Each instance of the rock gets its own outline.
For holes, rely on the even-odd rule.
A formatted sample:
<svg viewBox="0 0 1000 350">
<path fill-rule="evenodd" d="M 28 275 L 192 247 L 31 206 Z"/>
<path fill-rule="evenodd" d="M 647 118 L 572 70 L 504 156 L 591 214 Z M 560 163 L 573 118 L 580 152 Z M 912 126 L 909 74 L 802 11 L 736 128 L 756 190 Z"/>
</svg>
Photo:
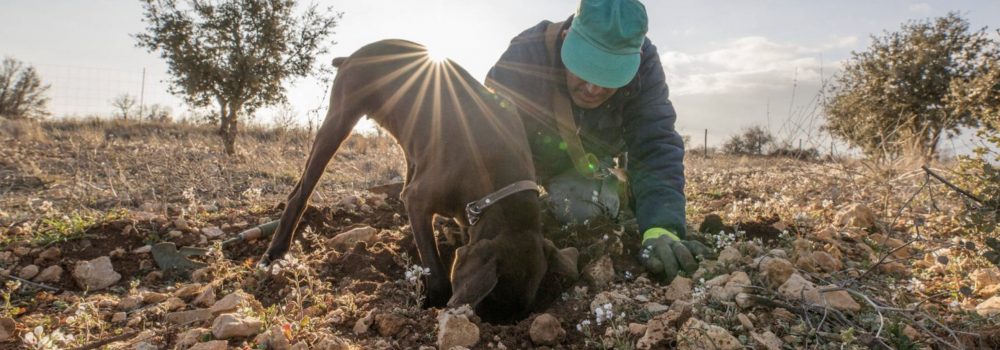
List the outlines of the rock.
<svg viewBox="0 0 1000 350">
<path fill-rule="evenodd" d="M 796 315 L 792 313 L 786 309 L 782 308 L 777 308 L 771 311 L 771 315 L 776 319 L 788 321 L 796 318 Z"/>
<path fill-rule="evenodd" d="M 905 265 L 896 261 L 891 262 L 884 262 L 878 266 L 878 270 L 889 274 L 900 275 L 907 275 L 910 269 Z"/>
<path fill-rule="evenodd" d="M 12 340 L 16 338 L 16 324 L 14 320 L 9 317 L 0 318 L 0 342 L 4 342 Z"/>
<path fill-rule="evenodd" d="M 665 289 L 663 298 L 668 302 L 673 302 L 677 300 L 690 300 L 692 296 L 693 286 L 692 279 L 679 276 L 674 278 L 674 280 Z"/>
<path fill-rule="evenodd" d="M 193 305 L 201 307 L 209 307 L 213 305 L 216 301 L 216 297 L 215 292 L 213 286 L 208 285 L 196 296 L 192 302 Z"/>
<path fill-rule="evenodd" d="M 903 334 L 910 338 L 912 340 L 916 341 L 920 339 L 921 337 L 920 333 L 914 328 L 907 324 L 903 330 Z"/>
<path fill-rule="evenodd" d="M 529 331 L 529 335 L 533 343 L 537 345 L 553 346 L 559 344 L 566 335 L 566 331 L 562 328 L 559 320 L 551 314 L 545 313 L 536 317 L 532 322 Z"/>
<path fill-rule="evenodd" d="M 221 340 L 214 340 L 205 342 L 201 343 L 198 343 L 188 349 L 189 350 L 226 350 L 228 346 L 227 341 Z"/>
<path fill-rule="evenodd" d="M 813 243 L 807 239 L 801 238 L 797 238 L 792 244 L 795 255 L 803 255 L 807 253 L 812 251 Z"/>
<path fill-rule="evenodd" d="M 668 306 L 658 303 L 653 302 L 649 302 L 644 305 L 644 309 L 650 314 L 653 315 L 661 313 L 668 310 L 669 308 Z"/>
<path fill-rule="evenodd" d="M 741 326 L 746 330 L 753 330 L 754 328 L 753 324 L 750 320 L 745 314 L 741 313 L 737 315 L 737 319 Z"/>
<path fill-rule="evenodd" d="M 645 334 L 647 327 L 645 324 L 637 323 L 629 323 L 628 328 L 629 334 L 633 336 L 641 336 Z"/>
<path fill-rule="evenodd" d="M 777 248 L 773 249 L 771 249 L 768 253 L 768 254 L 778 258 L 786 259 L 788 258 L 788 254 L 785 250 Z"/>
<path fill-rule="evenodd" d="M 220 314 L 213 322 L 212 327 L 212 333 L 215 338 L 220 339 L 228 339 L 236 337 L 248 337 L 257 334 L 262 326 L 262 322 L 256 318 L 252 317 L 240 317 L 239 315 L 231 313 Z"/>
<path fill-rule="evenodd" d="M 185 218 L 181 217 L 177 217 L 173 222 L 175 228 L 182 231 L 191 231 L 191 228 Z"/>
<path fill-rule="evenodd" d="M 255 338 L 255 342 L 260 345 L 264 345 L 268 350 L 288 350 L 291 346 L 289 341 L 284 334 L 280 325 L 275 324 L 268 330 L 260 334 Z"/>
<path fill-rule="evenodd" d="M 315 344 L 314 349 L 321 350 L 350 350 L 351 348 L 349 342 L 342 338 L 335 336 L 329 335 L 325 335 Z"/>
<path fill-rule="evenodd" d="M 194 309 L 196 310 L 170 312 L 165 315 L 165 319 L 170 323 L 182 325 L 188 325 L 212 320 L 213 316 L 211 312 L 207 309 Z"/>
<path fill-rule="evenodd" d="M 977 288 L 984 288 L 988 287 L 992 285 L 1000 284 L 1000 268 L 994 267 L 990 268 L 983 268 L 977 269 L 970 274 L 970 278 L 974 283 Z"/>
<path fill-rule="evenodd" d="M 196 296 L 201 293 L 204 286 L 199 283 L 194 283 L 185 285 L 177 289 L 173 294 L 176 297 L 183 299 L 188 299 Z"/>
<path fill-rule="evenodd" d="M 201 233 L 207 237 L 207 238 L 212 239 L 220 237 L 224 234 L 223 230 L 215 226 L 210 226 L 201 229 Z"/>
<path fill-rule="evenodd" d="M 786 259 L 778 257 L 772 258 L 764 258 L 760 265 L 760 270 L 765 281 L 771 288 L 776 288 L 782 285 L 795 271 L 794 266 Z"/>
<path fill-rule="evenodd" d="M 590 304 L 590 312 L 593 313 L 600 307 L 606 304 L 619 305 L 629 302 L 629 298 L 623 294 L 613 291 L 603 291 L 594 296 Z"/>
<path fill-rule="evenodd" d="M 151 253 L 151 245 L 145 245 L 132 250 L 133 255 L 134 254 L 144 254 Z"/>
<path fill-rule="evenodd" d="M 29 254 L 31 250 L 30 248 L 22 246 L 16 246 L 18 247 L 14 247 L 12 251 L 13 251 L 14 255 L 19 256 L 17 257 L 22 257 Z"/>
<path fill-rule="evenodd" d="M 59 283 L 62 279 L 62 275 L 64 271 L 62 267 L 58 265 L 52 265 L 42 270 L 39 274 L 34 277 L 33 281 L 41 283 Z"/>
<path fill-rule="evenodd" d="M 141 305 L 142 301 L 142 297 L 138 295 L 133 295 L 125 297 L 119 300 L 116 306 L 119 310 L 128 311 L 136 308 Z"/>
<path fill-rule="evenodd" d="M 812 237 L 817 240 L 826 243 L 835 243 L 835 237 L 837 236 L 837 232 L 835 228 L 831 227 L 824 228 L 826 229 L 815 232 Z"/>
<path fill-rule="evenodd" d="M 221 299 L 215 302 L 210 308 L 211 312 L 217 315 L 223 313 L 236 311 L 243 303 L 251 303 L 255 300 L 253 296 L 245 293 L 241 289 L 225 296 Z"/>
<path fill-rule="evenodd" d="M 131 349 L 134 350 L 159 350 L 159 347 L 155 345 L 149 343 L 145 341 L 141 341 L 139 342 L 134 344 Z"/>
<path fill-rule="evenodd" d="M 751 295 L 747 293 L 738 293 L 734 298 L 735 301 L 738 307 L 742 309 L 748 309 L 755 306 L 755 302 Z"/>
<path fill-rule="evenodd" d="M 397 335 L 402 331 L 408 323 L 408 319 L 393 313 L 387 313 L 383 314 L 380 314 L 375 317 L 375 323 L 378 334 L 384 337 L 389 337 Z"/>
<path fill-rule="evenodd" d="M 813 264 L 821 270 L 830 273 L 839 271 L 842 269 L 842 265 L 841 261 L 835 258 L 830 254 L 826 252 L 820 251 L 814 251 L 811 256 Z"/>
<path fill-rule="evenodd" d="M 178 336 L 176 344 L 176 348 L 186 348 L 199 342 L 205 336 L 211 332 L 205 328 L 192 328 L 194 329 L 189 329 L 183 332 Z"/>
<path fill-rule="evenodd" d="M 127 318 L 127 313 L 125 312 L 117 312 L 112 315 L 111 322 L 114 323 L 119 323 L 124 322 Z"/>
<path fill-rule="evenodd" d="M 35 264 L 40 264 L 56 262 L 62 256 L 60 248 L 56 247 L 50 247 L 40 253 L 35 261 Z"/>
<path fill-rule="evenodd" d="M 342 252 L 347 250 L 362 242 L 370 244 L 374 242 L 377 237 L 378 230 L 369 226 L 365 226 L 356 228 L 340 233 L 329 239 L 326 243 L 326 247 Z"/>
<path fill-rule="evenodd" d="M 744 291 L 745 288 L 751 286 L 751 282 L 748 275 L 742 271 L 734 271 L 726 281 L 724 286 L 716 286 L 710 289 L 711 296 L 717 300 L 722 301 L 732 301 L 736 295 Z"/>
<path fill-rule="evenodd" d="M 723 328 L 715 325 L 711 325 L 695 318 L 691 318 L 682 326 L 677 336 L 677 349 L 706 349 L 729 350 L 738 350 L 743 348 L 738 339 Z"/>
<path fill-rule="evenodd" d="M 171 238 L 176 238 L 174 239 L 180 238 L 183 236 L 183 232 L 179 230 L 170 230 L 167 234 L 168 237 Z"/>
<path fill-rule="evenodd" d="M 23 279 L 30 280 L 38 274 L 40 269 L 37 265 L 28 265 L 21 268 L 18 272 L 18 277 Z"/>
<path fill-rule="evenodd" d="M 304 342 L 298 342 L 291 347 L 290 350 L 305 350 L 309 349 L 309 346 Z"/>
<path fill-rule="evenodd" d="M 614 277 L 615 273 L 611 257 L 608 255 L 604 255 L 588 265 L 583 270 L 583 278 L 596 288 L 598 288 L 609 285 Z"/>
<path fill-rule="evenodd" d="M 731 245 L 723 249 L 719 254 L 717 260 L 720 263 L 727 266 L 736 264 L 742 259 L 742 255 L 738 249 L 735 246 Z"/>
<path fill-rule="evenodd" d="M 375 313 L 375 309 L 372 309 L 363 317 L 357 320 L 353 329 L 354 333 L 359 335 L 367 333 L 370 327 L 374 322 Z"/>
<path fill-rule="evenodd" d="M 838 288 L 832 284 L 828 286 L 807 291 L 806 296 L 806 300 L 814 304 L 822 306 L 828 306 L 841 311 L 846 311 L 855 312 L 860 311 L 861 307 L 850 295 L 850 293 L 844 290 L 824 291 L 826 290 Z"/>
<path fill-rule="evenodd" d="M 477 344 L 480 336 L 479 328 L 467 318 L 473 313 L 466 305 L 458 309 L 451 309 L 443 311 L 438 317 L 438 333 L 437 344 L 440 349 L 451 349 L 457 346 L 469 348 Z"/>
<path fill-rule="evenodd" d="M 203 283 L 211 281 L 212 277 L 212 272 L 214 271 L 213 267 L 209 266 L 198 269 L 194 270 L 191 274 L 191 280 L 199 283 Z"/>
<path fill-rule="evenodd" d="M 149 291 L 145 291 L 140 293 L 141 298 L 143 303 L 152 304 L 158 303 L 163 301 L 167 299 L 168 295 L 161 293 L 153 292 Z"/>
<path fill-rule="evenodd" d="M 863 228 L 867 228 L 875 225 L 876 215 L 874 211 L 862 204 L 858 203 L 849 205 L 837 213 L 835 217 L 835 222 L 842 226 L 850 226 Z"/>
<path fill-rule="evenodd" d="M 799 269 L 805 272 L 811 273 L 818 272 L 818 268 L 816 263 L 812 257 L 812 252 L 801 254 L 796 261 L 795 266 Z"/>
<path fill-rule="evenodd" d="M 665 313 L 656 316 L 647 322 L 644 335 L 639 340 L 636 345 L 637 348 L 644 349 L 658 348 L 661 342 L 667 340 L 673 340 L 679 326 L 687 321 L 692 315 L 692 307 L 682 308 L 669 310 Z"/>
<path fill-rule="evenodd" d="M 813 283 L 806 280 L 800 275 L 798 273 L 794 273 L 778 288 L 778 292 L 787 298 L 793 300 L 799 300 L 804 298 L 805 292 L 813 289 L 816 287 Z"/>
<path fill-rule="evenodd" d="M 780 350 L 784 344 L 780 338 L 770 331 L 766 331 L 762 333 L 755 332 L 751 332 L 751 338 L 760 345 L 764 348 L 768 350 Z"/>
<path fill-rule="evenodd" d="M 977 305 L 975 309 L 978 314 L 983 317 L 991 317 L 995 316 L 1000 313 L 1000 295 L 994 296 L 987 300 Z"/>
<path fill-rule="evenodd" d="M 104 289 L 113 285 L 121 279 L 121 275 L 114 271 L 110 258 L 107 256 L 103 256 L 87 261 L 82 261 L 77 263 L 73 271 L 73 277 L 79 286 L 86 291 L 94 291 Z"/>
<path fill-rule="evenodd" d="M 175 297 L 170 297 L 164 301 L 163 304 L 164 309 L 168 311 L 172 311 L 180 309 L 186 306 L 186 303 L 182 299 Z"/>
</svg>

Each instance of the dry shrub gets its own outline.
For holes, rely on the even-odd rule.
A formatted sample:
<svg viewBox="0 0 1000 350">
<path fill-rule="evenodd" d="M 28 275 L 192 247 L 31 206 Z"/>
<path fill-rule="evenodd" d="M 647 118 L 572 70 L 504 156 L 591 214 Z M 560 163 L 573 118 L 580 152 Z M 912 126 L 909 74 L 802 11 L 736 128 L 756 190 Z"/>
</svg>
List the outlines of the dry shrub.
<svg viewBox="0 0 1000 350">
<path fill-rule="evenodd" d="M 27 143 L 39 142 L 37 143 L 47 142 L 48 138 L 37 121 L 28 119 L 10 119 L 0 118 L 0 135 L 4 139 L 11 139 Z"/>
</svg>

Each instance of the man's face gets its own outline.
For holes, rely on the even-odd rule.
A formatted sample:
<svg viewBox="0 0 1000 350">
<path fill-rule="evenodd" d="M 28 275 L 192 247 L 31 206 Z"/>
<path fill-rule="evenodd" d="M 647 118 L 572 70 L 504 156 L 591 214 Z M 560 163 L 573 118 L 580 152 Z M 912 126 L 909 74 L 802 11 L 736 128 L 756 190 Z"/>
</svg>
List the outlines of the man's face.
<svg viewBox="0 0 1000 350">
<path fill-rule="evenodd" d="M 590 83 L 582 79 L 571 72 L 567 68 L 566 73 L 567 86 L 573 103 L 579 107 L 586 109 L 592 109 L 598 107 L 610 98 L 617 90 L 617 88 L 607 88 L 598 86 Z"/>
</svg>

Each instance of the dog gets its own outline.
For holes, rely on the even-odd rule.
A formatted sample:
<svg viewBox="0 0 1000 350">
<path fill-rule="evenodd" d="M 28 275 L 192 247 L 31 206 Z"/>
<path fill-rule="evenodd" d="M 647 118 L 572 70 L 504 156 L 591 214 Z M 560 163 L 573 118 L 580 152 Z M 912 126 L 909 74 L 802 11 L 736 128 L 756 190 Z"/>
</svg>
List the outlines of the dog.
<svg viewBox="0 0 1000 350">
<path fill-rule="evenodd" d="M 480 315 L 489 314 L 504 319 L 526 316 L 534 301 L 544 275 L 550 271 L 575 280 L 578 273 L 575 262 L 558 252 L 552 242 L 542 237 L 540 205 L 532 160 L 523 125 L 510 105 L 483 86 L 462 68 L 450 61 L 433 61 L 424 46 L 404 40 L 383 40 L 363 47 L 346 58 L 337 58 L 332 63 L 339 69 L 331 90 L 330 107 L 309 155 L 304 172 L 288 199 L 277 230 L 260 263 L 265 266 L 286 253 L 306 204 L 326 166 L 361 117 L 366 115 L 391 134 L 404 151 L 407 167 L 403 190 L 400 195 L 408 215 L 421 264 L 431 272 L 426 278 L 427 302 L 430 306 L 470 304 Z M 433 222 L 435 215 L 456 219 L 469 242 L 456 250 L 449 277 L 434 237 Z"/>
</svg>

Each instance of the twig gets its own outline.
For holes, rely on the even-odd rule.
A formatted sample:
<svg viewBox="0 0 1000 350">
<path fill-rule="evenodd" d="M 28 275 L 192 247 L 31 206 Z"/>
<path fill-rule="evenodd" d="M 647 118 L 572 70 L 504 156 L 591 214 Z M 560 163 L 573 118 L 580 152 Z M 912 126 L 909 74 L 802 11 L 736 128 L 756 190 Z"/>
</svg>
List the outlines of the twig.
<svg viewBox="0 0 1000 350">
<path fill-rule="evenodd" d="M 0 274 L 2 277 L 18 281 L 24 284 L 37 288 L 46 290 L 52 292 L 56 293 L 62 290 L 61 289 L 43 284 L 31 281 L 18 277 L 7 274 Z"/>
<path fill-rule="evenodd" d="M 929 175 L 941 182 L 948 187 L 957 192 L 975 201 L 981 205 L 989 207 L 985 202 L 985 201 L 963 189 L 953 184 L 947 180 L 935 173 L 929 168 L 925 165 L 920 167 Z"/>
<path fill-rule="evenodd" d="M 134 331 L 127 333 L 125 333 L 107 338 L 102 339 L 95 342 L 71 349 L 72 350 L 87 350 L 96 349 L 108 344 L 126 339 L 135 336 L 141 332 L 138 331 Z"/>
</svg>

